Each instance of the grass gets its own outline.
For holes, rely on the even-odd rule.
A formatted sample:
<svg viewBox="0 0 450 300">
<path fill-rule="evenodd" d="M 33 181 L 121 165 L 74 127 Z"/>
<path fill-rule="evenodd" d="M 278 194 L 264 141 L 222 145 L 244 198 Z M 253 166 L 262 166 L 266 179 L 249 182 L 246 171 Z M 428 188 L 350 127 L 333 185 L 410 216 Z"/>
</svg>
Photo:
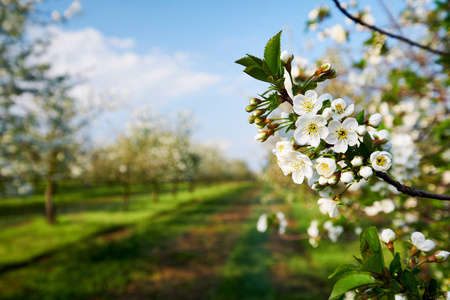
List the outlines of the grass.
<svg viewBox="0 0 450 300">
<path fill-rule="evenodd" d="M 237 184 L 224 184 L 224 185 L 199 188 L 193 195 L 187 191 L 180 192 L 175 200 L 170 194 L 162 194 L 158 203 L 153 203 L 148 194 L 135 195 L 131 198 L 128 211 L 124 212 L 121 209 L 121 197 L 117 196 L 106 201 L 95 210 L 72 213 L 68 209 L 67 213 L 59 215 L 57 224 L 50 226 L 46 224 L 42 216 L 29 216 L 22 224 L 0 231 L 0 267 L 24 262 L 70 245 L 87 237 L 125 227 L 174 208 L 190 201 L 205 201 L 241 187 Z M 79 211 L 79 206 L 74 208 Z M 102 199 L 96 199 L 99 203 Z M 76 198 L 74 202 L 79 202 Z"/>
<path fill-rule="evenodd" d="M 64 251 L 60 251 L 50 258 L 20 269 L 7 273 L 0 277 L 0 283 L 1 299 L 82 299 L 100 297 L 117 298 L 121 295 L 133 292 L 130 283 L 149 280 L 152 276 L 158 272 L 158 266 L 163 263 L 175 266 L 182 265 L 188 261 L 198 258 L 195 253 L 185 252 L 177 252 L 173 247 L 172 241 L 188 231 L 201 226 L 208 222 L 208 216 L 224 211 L 234 204 L 244 201 L 248 201 L 246 192 L 253 186 L 248 184 L 238 184 L 213 187 L 200 191 L 196 195 L 197 201 L 192 202 L 188 205 L 174 206 L 170 213 L 156 215 L 156 210 L 150 213 L 145 217 L 138 215 L 134 217 L 143 219 L 127 228 L 126 236 L 116 239 L 101 237 L 93 238 L 76 243 Z M 150 289 L 152 285 L 144 286 L 138 293 L 148 292 L 151 296 L 145 298 L 159 299 L 158 295 L 144 289 Z M 136 299 L 144 296 L 133 294 Z M 164 201 L 160 201 L 167 206 L 171 204 Z"/>
</svg>

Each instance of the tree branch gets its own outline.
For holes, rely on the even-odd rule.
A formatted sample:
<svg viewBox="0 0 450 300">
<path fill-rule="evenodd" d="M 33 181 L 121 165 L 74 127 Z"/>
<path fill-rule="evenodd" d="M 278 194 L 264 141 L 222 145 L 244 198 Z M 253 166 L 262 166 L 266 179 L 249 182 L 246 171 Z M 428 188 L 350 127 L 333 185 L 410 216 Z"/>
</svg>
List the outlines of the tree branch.
<svg viewBox="0 0 450 300">
<path fill-rule="evenodd" d="M 287 89 L 282 89 L 280 92 L 281 97 L 283 100 L 283 102 L 287 102 L 291 104 L 292 105 L 293 105 L 293 101 L 288 94 L 289 93 L 285 90 Z"/>
<path fill-rule="evenodd" d="M 366 27 L 372 30 L 404 42 L 410 45 L 415 46 L 430 52 L 444 56 L 450 56 L 450 53 L 448 52 L 443 51 L 431 48 L 427 46 L 420 44 L 419 44 L 400 35 L 388 32 L 382 29 L 372 25 L 370 25 L 366 23 L 359 18 L 356 17 L 351 14 L 345 9 L 343 8 L 338 0 L 333 0 L 333 1 L 336 5 L 337 8 L 346 16 L 352 20 L 356 23 Z"/>
<path fill-rule="evenodd" d="M 415 197 L 429 198 L 432 199 L 445 200 L 450 201 L 450 195 L 448 195 L 434 194 L 419 190 L 410 187 L 402 184 L 400 182 L 396 181 L 390 177 L 385 173 L 384 172 L 376 171 L 375 173 L 377 177 L 381 178 L 382 179 L 386 182 L 395 187 L 396 187 L 399 192 Z"/>
</svg>

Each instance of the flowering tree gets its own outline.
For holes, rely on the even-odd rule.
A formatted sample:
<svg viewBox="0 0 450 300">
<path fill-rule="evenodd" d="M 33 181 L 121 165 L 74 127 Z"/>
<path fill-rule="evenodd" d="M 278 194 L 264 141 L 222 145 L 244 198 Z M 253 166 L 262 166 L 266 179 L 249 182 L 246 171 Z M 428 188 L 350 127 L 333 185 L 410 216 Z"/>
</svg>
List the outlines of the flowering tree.
<svg viewBox="0 0 450 300">
<path fill-rule="evenodd" d="M 415 197 L 422 197 L 443 200 L 450 200 L 450 196 L 431 193 L 413 188 L 398 182 L 386 173 L 396 161 L 391 152 L 392 145 L 390 132 L 380 125 L 383 117 L 379 112 L 367 113 L 352 103 L 341 98 L 333 99 L 332 95 L 325 93 L 321 95 L 314 91 L 319 83 L 336 77 L 337 73 L 328 62 L 308 74 L 298 67 L 294 75 L 292 64 L 294 57 L 286 51 L 281 53 L 280 42 L 281 31 L 267 43 L 264 52 L 264 60 L 250 54 L 236 62 L 246 67 L 244 72 L 256 79 L 270 84 L 269 88 L 257 98 L 253 98 L 245 109 L 252 114 L 248 122 L 256 124 L 260 130 L 255 138 L 263 142 L 276 133 L 286 140 L 277 142 L 273 152 L 284 175 L 290 175 L 296 185 L 307 181 L 312 190 L 318 191 L 321 197 L 318 201 L 319 207 L 333 219 L 339 215 L 339 208 L 345 204 L 344 195 L 351 187 L 367 180 L 375 175 L 404 194 Z M 360 238 L 362 259 L 357 259 L 358 264 L 338 268 L 332 277 L 339 278 L 329 299 L 338 299 L 348 291 L 357 289 L 360 299 L 387 297 L 391 299 L 408 296 L 408 299 L 418 299 L 419 295 L 426 299 L 435 299 L 444 295 L 433 279 L 427 282 L 418 279 L 419 266 L 426 262 L 443 262 L 447 257 L 449 252 L 441 251 L 421 262 L 416 260 L 419 253 L 433 250 L 434 242 L 426 242 L 421 233 L 414 233 L 412 237 L 413 247 L 409 258 L 404 267 L 401 263 L 399 254 L 394 252 L 389 241 L 384 240 L 395 257 L 388 270 L 385 266 L 377 231 L 373 226 L 362 231 Z M 310 15 L 310 25 L 316 25 L 328 16 L 328 10 L 322 7 Z M 258 223 L 258 229 L 265 229 L 269 218 L 281 227 L 282 217 L 278 221 L 263 215 Z M 324 225 L 332 236 L 338 236 L 343 230 L 341 226 L 334 227 L 331 222 Z M 317 223 L 313 223 L 307 233 L 313 238 L 318 237 Z M 335 36 L 337 32 L 342 32 L 339 26 L 324 32 Z M 345 41 L 347 34 L 337 38 L 338 43 Z M 407 163 L 400 160 L 399 165 Z"/>
</svg>

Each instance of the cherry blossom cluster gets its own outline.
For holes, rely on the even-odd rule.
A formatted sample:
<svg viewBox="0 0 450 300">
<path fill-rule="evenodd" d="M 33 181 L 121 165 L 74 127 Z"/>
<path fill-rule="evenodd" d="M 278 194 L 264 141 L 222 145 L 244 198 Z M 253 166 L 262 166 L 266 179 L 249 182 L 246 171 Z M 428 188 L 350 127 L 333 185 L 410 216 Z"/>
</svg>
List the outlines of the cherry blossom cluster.
<svg viewBox="0 0 450 300">
<path fill-rule="evenodd" d="M 391 150 L 390 134 L 386 129 L 376 131 L 382 121 L 382 115 L 378 113 L 366 117 L 363 110 L 354 118 L 355 106 L 341 98 L 333 99 L 332 95 L 327 93 L 320 95 L 311 89 L 304 92 L 300 91 L 294 96 L 292 88 L 293 81 L 288 77 L 291 72 L 285 72 L 285 97 L 290 97 L 292 106 L 290 113 L 282 112 L 280 118 L 270 119 L 268 113 L 275 111 L 269 107 L 273 102 L 271 98 L 260 99 L 252 98 L 246 110 L 253 113 L 249 119 L 250 123 L 255 123 L 260 130 L 254 139 L 264 142 L 270 136 L 277 132 L 284 140 L 276 143 L 276 147 L 273 151 L 277 158 L 277 163 L 285 175 L 291 175 L 293 181 L 297 184 L 302 184 L 305 180 L 313 190 L 319 191 L 321 197 L 318 202 L 322 212 L 327 212 L 332 219 L 338 215 L 338 207 L 342 195 L 351 185 L 363 179 L 368 180 L 375 171 L 385 172 L 390 168 L 393 162 L 393 155 L 387 151 Z M 332 70 L 330 64 L 323 64 L 312 77 L 325 75 Z M 285 50 L 281 55 L 281 61 L 286 63 L 286 69 L 294 57 Z M 337 194 L 338 189 L 344 189 Z"/>
</svg>

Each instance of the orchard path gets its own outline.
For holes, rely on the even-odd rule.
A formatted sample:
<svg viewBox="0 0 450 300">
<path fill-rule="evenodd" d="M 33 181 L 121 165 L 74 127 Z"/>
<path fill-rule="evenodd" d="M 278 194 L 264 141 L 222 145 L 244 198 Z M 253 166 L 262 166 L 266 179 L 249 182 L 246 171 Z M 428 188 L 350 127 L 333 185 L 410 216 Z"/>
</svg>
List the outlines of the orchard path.
<svg viewBox="0 0 450 300">
<path fill-rule="evenodd" d="M 308 282 L 295 277 L 283 262 L 283 255 L 306 255 L 302 246 L 283 243 L 275 234 L 261 234 L 255 230 L 256 220 L 264 210 L 258 200 L 260 189 L 256 187 L 243 186 L 214 199 L 193 201 L 139 224 L 95 237 L 28 266 L 0 276 L 0 299 L 324 299 L 327 291 L 314 297 L 304 296 L 305 289 L 315 290 L 324 286 L 323 282 Z M 287 205 L 281 205 L 285 210 Z"/>
</svg>

